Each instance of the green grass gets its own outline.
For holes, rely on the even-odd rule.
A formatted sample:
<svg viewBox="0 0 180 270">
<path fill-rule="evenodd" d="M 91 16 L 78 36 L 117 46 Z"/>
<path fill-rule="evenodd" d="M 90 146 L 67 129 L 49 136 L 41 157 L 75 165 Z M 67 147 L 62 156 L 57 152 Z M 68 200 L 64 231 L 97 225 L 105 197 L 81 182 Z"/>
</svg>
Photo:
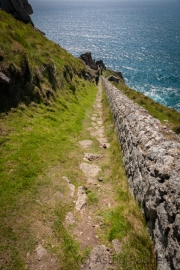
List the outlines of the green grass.
<svg viewBox="0 0 180 270">
<path fill-rule="evenodd" d="M 40 92 L 41 99 L 37 99 L 27 107 L 22 101 L 17 108 L 13 108 L 8 112 L 0 113 L 0 233 L 1 237 L 0 244 L 0 269 L 17 270 L 25 269 L 27 254 L 33 256 L 35 247 L 43 241 L 43 245 L 50 254 L 55 254 L 60 262 L 60 269 L 79 269 L 78 263 L 83 255 L 79 247 L 79 243 L 73 239 L 71 232 L 65 225 L 65 217 L 67 212 L 72 210 L 74 206 L 69 199 L 69 191 L 67 185 L 62 181 L 62 176 L 67 176 L 76 187 L 83 184 L 84 175 L 79 169 L 79 162 L 82 158 L 83 154 L 78 145 L 80 138 L 90 139 L 86 129 L 91 124 L 85 120 L 87 115 L 91 115 L 97 88 L 80 77 L 84 68 L 83 63 L 69 54 L 65 50 L 42 35 L 29 25 L 23 24 L 4 12 L 0 10 L 0 54 L 5 59 L 0 63 L 2 71 L 10 69 L 16 74 L 23 71 L 22 62 L 27 58 L 33 77 L 40 80 L 40 86 L 36 85 L 33 90 L 35 96 Z M 105 182 L 112 181 L 114 187 L 117 206 L 100 213 L 104 220 L 103 228 L 105 241 L 109 242 L 116 238 L 122 242 L 122 252 L 115 258 L 118 262 L 119 269 L 130 269 L 155 270 L 152 243 L 148 234 L 144 219 L 139 208 L 129 192 L 128 185 L 122 159 L 122 155 L 113 128 L 109 128 L 112 124 L 112 120 L 107 101 L 104 95 L 104 119 L 108 128 L 107 137 L 111 143 L 109 162 L 102 168 Z M 135 101 L 150 107 L 151 111 L 163 121 L 168 120 L 169 126 L 174 129 L 178 129 L 178 118 L 176 119 L 177 112 L 161 107 L 157 110 L 157 104 L 151 106 L 153 101 L 122 84 L 118 86 Z M 97 191 L 87 190 L 88 205 L 92 207 L 100 203 Z M 56 73 L 57 86 L 54 87 L 51 69 Z M 47 99 L 47 95 L 49 90 L 53 91 L 52 99 Z M 98 149 L 100 145 L 94 140 L 94 151 Z M 63 195 L 63 200 L 57 196 L 57 192 Z M 89 253 L 88 248 L 84 253 Z M 163 110 L 167 109 L 166 115 Z"/>
<path fill-rule="evenodd" d="M 123 94 L 124 94 L 134 102 L 136 103 L 148 111 L 150 115 L 160 120 L 162 124 L 166 125 L 167 127 L 171 129 L 178 134 L 180 133 L 180 112 L 179 112 L 174 109 L 166 107 L 154 101 L 150 98 L 141 93 L 136 91 L 136 90 L 130 88 L 126 85 L 124 83 L 120 82 L 119 84 L 115 83 L 114 84 L 117 88 L 123 92 Z M 111 74 L 113 74 L 113 72 L 109 70 L 107 72 L 107 77 Z"/>
<path fill-rule="evenodd" d="M 88 205 L 94 205 L 98 203 L 98 192 L 97 191 L 87 190 L 87 199 Z"/>
<path fill-rule="evenodd" d="M 77 86 L 75 80 L 77 76 L 82 77 L 85 72 L 85 67 L 81 60 L 74 57 L 57 44 L 47 39 L 45 35 L 42 34 L 29 24 L 25 24 L 20 21 L 16 20 L 10 15 L 0 9 L 0 57 L 1 55 L 0 67 L 1 71 L 12 79 L 9 87 L 6 85 L 1 94 L 0 112 L 8 112 L 10 107 L 16 107 L 21 103 L 28 105 L 32 102 L 41 103 L 48 105 L 56 99 L 64 90 L 68 85 L 70 92 L 75 93 Z M 8 95 L 9 90 L 11 94 Z"/>
<path fill-rule="evenodd" d="M 36 219 L 43 224 L 47 223 L 49 219 L 52 220 L 53 227 L 53 235 L 52 239 L 48 240 L 46 234 L 44 237 L 47 242 L 47 247 L 49 247 L 51 241 L 57 242 L 54 239 L 58 239 L 59 247 L 55 245 L 55 249 L 64 266 L 62 269 L 72 269 L 75 259 L 78 255 L 78 247 L 63 224 L 65 214 L 69 208 L 61 202 L 57 202 L 55 206 L 50 207 L 51 201 L 49 192 L 53 198 L 58 189 L 65 197 L 67 190 L 61 179 L 64 174 L 68 176 L 70 166 L 74 166 L 74 175 L 72 181 L 78 185 L 76 178 L 78 167 L 77 162 L 71 154 L 78 151 L 77 141 L 82 128 L 82 123 L 88 108 L 91 108 L 97 89 L 95 86 L 76 77 L 76 91 L 74 94 L 67 85 L 58 99 L 49 106 L 32 104 L 31 106 L 27 107 L 23 104 L 16 109 L 7 114 L 0 114 L 0 128 L 1 133 L 0 138 L 1 145 L 0 150 L 0 225 L 1 243 L 0 252 L 2 259 L 2 269 L 25 269 L 25 264 L 26 254 L 33 251 L 39 240 L 33 231 L 33 227 Z"/>
<path fill-rule="evenodd" d="M 24 24 L 20 21 L 14 19 L 12 16 L 1 10 L 0 13 L 0 42 L 1 46 L 0 51 L 3 55 L 5 59 L 5 65 L 8 66 L 12 61 L 15 65 L 19 66 L 25 54 L 29 59 L 32 69 L 36 68 L 40 68 L 42 64 L 45 65 L 49 63 L 53 63 L 52 60 L 53 59 L 59 70 L 63 68 L 64 65 L 68 66 L 69 62 L 75 71 L 79 71 L 84 68 L 82 62 L 76 59 L 70 54 L 65 50 L 55 43 L 49 40 L 29 24 Z"/>
</svg>

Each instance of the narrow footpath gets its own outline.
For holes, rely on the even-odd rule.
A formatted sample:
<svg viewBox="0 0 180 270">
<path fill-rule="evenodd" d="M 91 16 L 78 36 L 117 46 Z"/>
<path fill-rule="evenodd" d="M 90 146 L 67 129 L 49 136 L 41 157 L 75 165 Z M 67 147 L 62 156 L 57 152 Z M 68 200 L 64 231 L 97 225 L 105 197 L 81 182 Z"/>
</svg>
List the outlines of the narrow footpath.
<svg viewBox="0 0 180 270">
<path fill-rule="evenodd" d="M 27 253 L 26 269 L 30 270 L 39 269 L 47 270 L 51 269 L 56 270 L 69 270 L 73 269 L 92 270 L 143 269 L 152 270 L 157 269 L 155 268 L 152 242 L 147 231 L 142 213 L 130 193 L 119 146 L 114 130 L 114 126 L 111 121 L 109 111 L 103 91 L 102 83 L 100 78 L 97 94 L 93 107 L 87 108 L 80 135 L 74 134 L 72 139 L 74 147 L 70 153 L 65 157 L 63 162 L 54 167 L 47 173 L 51 184 L 41 190 L 38 195 L 37 205 L 30 211 L 31 229 L 36 237 L 36 246 L 34 250 Z M 109 142 L 107 138 L 112 138 Z M 57 215 L 53 214 L 57 210 Z"/>
<path fill-rule="evenodd" d="M 107 149 L 111 147 L 105 136 L 105 128 L 103 124 L 102 113 L 102 83 L 100 79 L 98 90 L 94 106 L 94 112 L 91 118 L 92 124 L 93 125 L 87 128 L 87 133 L 90 133 L 90 136 L 98 141 L 99 147 L 98 151 L 94 153 L 93 140 L 92 141 L 86 138 L 79 143 L 84 150 L 84 156 L 82 161 L 79 165 L 79 168 L 83 173 L 85 177 L 85 186 L 79 186 L 76 198 L 74 213 L 69 212 L 66 217 L 67 224 L 73 224 L 77 219 L 74 233 L 76 238 L 80 243 L 82 250 L 91 250 L 90 254 L 85 259 L 78 262 L 82 270 L 91 269 L 103 270 L 110 269 L 115 269 L 112 260 L 112 255 L 116 252 L 120 252 L 120 243 L 116 238 L 112 242 L 113 249 L 110 248 L 103 243 L 103 237 L 98 237 L 104 233 L 100 231 L 103 224 L 103 220 L 99 213 L 115 206 L 115 202 L 113 198 L 113 192 L 111 184 L 106 181 L 102 172 L 102 167 L 105 166 L 108 160 L 108 153 Z M 70 185 L 72 192 L 74 192 L 74 188 L 67 177 L 63 177 Z"/>
</svg>

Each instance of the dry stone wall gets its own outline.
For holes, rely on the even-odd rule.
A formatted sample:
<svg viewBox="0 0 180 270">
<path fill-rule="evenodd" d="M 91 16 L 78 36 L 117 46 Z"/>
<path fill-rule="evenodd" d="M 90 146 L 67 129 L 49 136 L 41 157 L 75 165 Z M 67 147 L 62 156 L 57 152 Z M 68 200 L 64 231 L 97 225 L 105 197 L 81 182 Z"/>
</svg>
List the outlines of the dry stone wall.
<svg viewBox="0 0 180 270">
<path fill-rule="evenodd" d="M 180 270 L 180 140 L 175 134 L 164 126 L 156 119 L 149 115 L 147 111 L 130 100 L 120 91 L 115 87 L 104 77 L 103 82 L 115 122 L 115 126 L 118 137 L 123 153 L 123 159 L 128 178 L 130 190 L 141 206 L 143 211 L 153 238 L 154 242 L 157 259 L 157 270 L 169 270 L 171 269 Z"/>
</svg>

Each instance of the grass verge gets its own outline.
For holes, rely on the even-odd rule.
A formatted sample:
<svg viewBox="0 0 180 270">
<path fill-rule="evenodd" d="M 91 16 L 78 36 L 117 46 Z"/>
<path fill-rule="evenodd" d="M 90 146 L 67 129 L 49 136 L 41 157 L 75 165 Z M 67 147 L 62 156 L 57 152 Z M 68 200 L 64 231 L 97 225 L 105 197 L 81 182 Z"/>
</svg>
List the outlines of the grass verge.
<svg viewBox="0 0 180 270">
<path fill-rule="evenodd" d="M 162 105 L 154 101 L 150 98 L 141 93 L 136 91 L 136 90 L 130 88 L 126 85 L 124 83 L 120 82 L 119 84 L 115 83 L 114 84 L 117 88 L 123 92 L 127 97 L 148 111 L 150 115 L 160 120 L 163 125 L 165 125 L 176 133 L 180 135 L 180 113 L 176 110 Z M 107 77 L 111 74 L 115 74 L 109 70 L 107 72 Z"/>
<path fill-rule="evenodd" d="M 77 152 L 79 136 L 87 109 L 92 107 L 94 101 L 97 88 L 88 82 L 81 80 L 77 77 L 74 83 L 76 87 L 75 95 L 66 85 L 63 90 L 60 97 L 49 106 L 33 104 L 27 108 L 23 103 L 23 105 L 7 114 L 1 113 L 0 118 L 0 201 L 0 233 L 1 237 L 0 246 L 0 269 L 16 270 L 25 269 L 27 257 L 32 255 L 35 248 L 40 242 L 51 253 L 55 253 L 61 262 L 59 269 L 79 269 L 74 263 L 74 259 L 78 256 L 78 244 L 74 242 L 64 225 L 64 221 L 65 213 L 71 209 L 72 205 L 68 203 L 68 192 L 67 187 L 62 180 L 62 175 L 70 176 L 74 185 L 77 186 L 81 180 L 78 174 L 78 165 L 73 153 Z M 69 172 L 69 167 L 73 167 L 73 174 Z M 61 194 L 64 199 L 61 200 Z"/>
</svg>

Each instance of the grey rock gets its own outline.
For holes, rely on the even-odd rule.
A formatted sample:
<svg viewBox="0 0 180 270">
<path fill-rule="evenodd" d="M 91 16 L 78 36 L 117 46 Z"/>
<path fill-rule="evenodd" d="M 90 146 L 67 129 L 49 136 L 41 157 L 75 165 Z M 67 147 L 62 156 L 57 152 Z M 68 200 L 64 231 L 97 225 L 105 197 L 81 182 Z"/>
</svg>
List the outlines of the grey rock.
<svg viewBox="0 0 180 270">
<path fill-rule="evenodd" d="M 29 15 L 33 14 L 33 10 L 31 6 L 28 2 L 27 0 L 0 0 L 0 7 L 8 13 L 12 14 L 15 18 L 24 22 L 29 23 L 29 22 L 33 24 L 31 19 Z"/>
<path fill-rule="evenodd" d="M 69 224 L 74 224 L 75 223 L 75 219 L 74 215 L 70 212 L 68 212 L 65 219 L 66 219 L 66 223 Z"/>
<path fill-rule="evenodd" d="M 102 158 L 102 155 L 90 153 L 84 153 L 84 160 L 87 161 L 92 161 Z"/>
<path fill-rule="evenodd" d="M 85 189 L 83 186 L 79 186 L 81 187 L 78 187 L 78 191 L 77 196 L 78 197 L 76 202 L 75 207 L 77 211 L 81 211 L 83 207 L 85 207 L 87 203 L 87 201 L 86 203 L 87 197 Z"/>
<path fill-rule="evenodd" d="M 113 241 L 112 239 L 112 244 L 114 249 L 117 255 L 118 254 L 121 252 L 121 244 L 119 240 L 118 239 L 114 239 Z"/>
<path fill-rule="evenodd" d="M 94 247 L 90 254 L 88 258 L 83 264 L 81 268 L 84 270 L 90 270 L 88 269 L 99 270 L 104 270 L 113 269 L 113 259 L 111 250 L 109 249 L 104 245 L 101 245 Z"/>
<path fill-rule="evenodd" d="M 132 193 L 141 206 L 155 244 L 155 249 L 157 260 L 157 269 L 160 270 L 180 269 L 180 180 L 180 138 L 167 129 L 166 130 L 167 138 L 164 134 L 164 129 L 159 120 L 155 119 L 145 110 L 130 100 L 120 91 L 115 87 L 104 77 L 103 81 L 114 120 L 115 128 L 123 153 L 123 159 L 128 179 L 130 192 Z M 169 140 L 169 138 L 176 138 L 176 140 Z"/>
<path fill-rule="evenodd" d="M 38 258 L 38 260 L 41 260 L 42 258 L 47 256 L 47 252 L 46 249 L 43 248 L 42 245 L 38 245 L 35 250 L 37 254 Z"/>
<path fill-rule="evenodd" d="M 59 191 L 57 191 L 56 194 L 57 195 L 59 199 L 63 199 L 64 198 L 63 194 Z"/>
<path fill-rule="evenodd" d="M 78 57 L 82 60 L 84 60 L 82 61 L 92 69 L 97 70 L 98 68 L 96 65 L 95 61 L 92 59 L 92 55 L 91 52 L 87 52 L 85 53 L 79 56 L 81 57 Z"/>
<path fill-rule="evenodd" d="M 10 82 L 10 78 L 7 77 L 4 73 L 0 72 L 0 83 L 4 83 L 9 84 Z"/>
<path fill-rule="evenodd" d="M 119 83 L 119 78 L 115 76 L 111 75 L 108 77 L 109 82 L 110 81 L 113 81 L 117 83 Z"/>
<path fill-rule="evenodd" d="M 96 165 L 92 165 L 88 163 L 81 163 L 80 165 L 80 169 L 82 170 L 86 177 L 92 177 L 90 178 L 96 177 L 101 170 L 101 168 L 100 167 Z"/>
</svg>

